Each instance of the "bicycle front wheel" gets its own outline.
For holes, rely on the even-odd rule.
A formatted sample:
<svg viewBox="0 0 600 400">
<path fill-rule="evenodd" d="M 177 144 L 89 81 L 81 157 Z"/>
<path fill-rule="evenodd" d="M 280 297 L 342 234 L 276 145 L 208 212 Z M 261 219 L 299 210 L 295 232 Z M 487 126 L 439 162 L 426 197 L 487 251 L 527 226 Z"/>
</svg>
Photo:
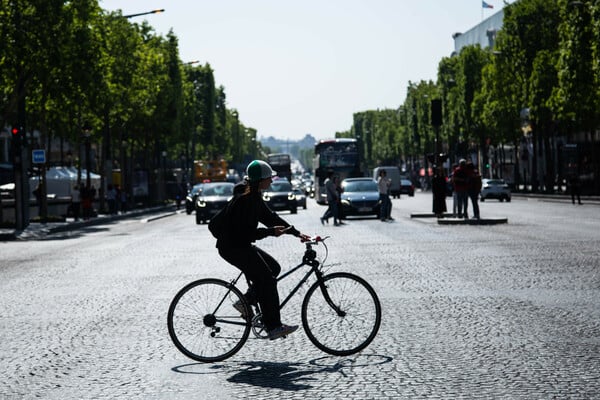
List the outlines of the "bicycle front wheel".
<svg viewBox="0 0 600 400">
<path fill-rule="evenodd" d="M 202 362 L 212 362 L 221 361 L 233 355 L 240 350 L 248 338 L 251 326 L 232 305 L 239 301 L 247 308 L 248 306 L 239 290 L 230 283 L 217 279 L 202 279 L 189 284 L 179 291 L 171 302 L 168 312 L 168 332 L 177 349 L 190 358 Z"/>
<path fill-rule="evenodd" d="M 304 329 L 308 337 L 315 346 L 326 353 L 339 356 L 354 354 L 362 350 L 370 344 L 377 334 L 381 320 L 381 306 L 377 295 L 374 290 L 365 280 L 360 277 L 349 273 L 339 272 L 324 276 L 322 282 L 318 281 L 313 284 L 306 293 L 302 307 L 302 321 Z"/>
</svg>

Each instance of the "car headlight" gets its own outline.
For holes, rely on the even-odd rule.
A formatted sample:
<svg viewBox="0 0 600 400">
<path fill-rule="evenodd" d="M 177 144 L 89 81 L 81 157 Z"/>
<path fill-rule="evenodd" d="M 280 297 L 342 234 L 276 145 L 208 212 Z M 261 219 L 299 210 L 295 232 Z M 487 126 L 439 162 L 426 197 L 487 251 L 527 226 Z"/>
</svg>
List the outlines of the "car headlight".
<svg viewBox="0 0 600 400">
<path fill-rule="evenodd" d="M 294 193 L 288 193 L 288 200 L 295 200 L 296 197 Z"/>
<path fill-rule="evenodd" d="M 264 193 L 263 192 L 263 196 L 262 196 L 264 201 L 268 202 L 270 200 L 270 196 L 268 194 Z"/>
<path fill-rule="evenodd" d="M 198 199 L 196 203 L 198 207 L 202 208 L 205 207 L 206 207 L 206 202 L 200 199 Z"/>
<path fill-rule="evenodd" d="M 350 200 L 346 199 L 342 199 L 341 202 L 343 205 L 350 206 L 351 204 Z"/>
</svg>

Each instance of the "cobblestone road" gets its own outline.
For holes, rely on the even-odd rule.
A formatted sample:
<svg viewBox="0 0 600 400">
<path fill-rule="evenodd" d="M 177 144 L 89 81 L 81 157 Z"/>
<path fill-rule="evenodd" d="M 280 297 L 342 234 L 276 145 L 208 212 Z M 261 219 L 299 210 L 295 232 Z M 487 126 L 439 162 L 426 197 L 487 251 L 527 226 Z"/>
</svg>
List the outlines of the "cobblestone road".
<svg viewBox="0 0 600 400">
<path fill-rule="evenodd" d="M 308 234 L 331 235 L 329 259 L 332 271 L 343 270 L 363 275 L 376 289 L 382 302 L 383 318 L 379 334 L 370 347 L 354 357 L 332 357 L 317 350 L 301 331 L 275 343 L 252 338 L 236 356 L 218 364 L 200 364 L 186 358 L 171 344 L 166 327 L 166 312 L 172 297 L 184 284 L 207 275 L 231 279 L 236 271 L 219 259 L 206 227 L 195 225 L 193 216 L 179 214 L 147 223 L 134 219 L 34 240 L 0 243 L 0 399 L 243 399 L 446 399 L 450 398 L 513 399 L 600 399 L 600 207 L 514 198 L 511 203 L 487 202 L 481 205 L 483 216 L 508 217 L 508 224 L 489 226 L 441 226 L 432 219 L 410 219 L 411 212 L 430 211 L 430 195 L 418 193 L 415 197 L 394 200 L 394 223 L 385 223 L 372 219 L 350 220 L 345 227 L 321 226 L 317 217 L 325 210 L 309 200 L 309 208 L 284 217 Z M 303 249 L 294 238 L 265 239 L 260 246 L 274 254 L 284 267 L 296 265 Z M 284 322 L 300 324 L 301 293 L 283 310 Z M 279 292 L 286 293 L 290 285 L 282 284 Z"/>
</svg>

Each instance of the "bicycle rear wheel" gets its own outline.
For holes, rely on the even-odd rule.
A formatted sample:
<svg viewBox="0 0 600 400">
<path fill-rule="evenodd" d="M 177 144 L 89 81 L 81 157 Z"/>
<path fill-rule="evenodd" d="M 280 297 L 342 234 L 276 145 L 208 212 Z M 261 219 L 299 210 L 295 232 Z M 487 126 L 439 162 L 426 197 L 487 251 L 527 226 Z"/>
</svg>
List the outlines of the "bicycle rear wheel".
<svg viewBox="0 0 600 400">
<path fill-rule="evenodd" d="M 169 334 L 177 349 L 190 358 L 202 362 L 212 362 L 221 361 L 233 355 L 240 350 L 248 338 L 251 326 L 232 305 L 239 300 L 248 310 L 248 306 L 240 291 L 230 283 L 217 279 L 202 279 L 188 284 L 176 294 L 169 307 L 167 321 Z"/>
<path fill-rule="evenodd" d="M 377 334 L 381 320 L 381 308 L 379 300 L 374 290 L 365 280 L 360 277 L 349 273 L 341 272 L 329 274 L 323 277 L 323 283 L 317 281 L 310 287 L 305 296 L 302 307 L 302 319 L 303 327 L 308 337 L 315 346 L 326 353 L 339 356 L 354 354 L 362 350 L 370 344 Z"/>
</svg>

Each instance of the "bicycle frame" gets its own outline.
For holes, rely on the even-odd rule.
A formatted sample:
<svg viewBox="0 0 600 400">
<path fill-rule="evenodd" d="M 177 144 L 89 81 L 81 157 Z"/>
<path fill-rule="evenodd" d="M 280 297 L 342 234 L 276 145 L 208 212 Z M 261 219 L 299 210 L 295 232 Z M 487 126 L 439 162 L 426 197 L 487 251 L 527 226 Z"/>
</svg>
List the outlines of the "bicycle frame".
<svg viewBox="0 0 600 400">
<path fill-rule="evenodd" d="M 281 310 L 299 290 L 303 284 L 307 282 L 310 276 L 314 274 L 319 284 L 324 297 L 328 305 L 334 309 L 339 316 L 344 316 L 345 312 L 341 310 L 338 306 L 334 304 L 329 295 L 323 280 L 324 275 L 319 269 L 320 263 L 316 258 L 316 252 L 312 248 L 312 243 L 306 243 L 306 249 L 302 262 L 277 278 L 277 282 L 281 281 L 300 269 L 305 266 L 310 266 L 310 269 L 289 293 L 281 303 L 279 309 Z M 241 271 L 240 274 L 230 283 L 234 287 L 243 274 Z M 221 305 L 223 300 L 217 305 L 217 310 Z"/>
</svg>

